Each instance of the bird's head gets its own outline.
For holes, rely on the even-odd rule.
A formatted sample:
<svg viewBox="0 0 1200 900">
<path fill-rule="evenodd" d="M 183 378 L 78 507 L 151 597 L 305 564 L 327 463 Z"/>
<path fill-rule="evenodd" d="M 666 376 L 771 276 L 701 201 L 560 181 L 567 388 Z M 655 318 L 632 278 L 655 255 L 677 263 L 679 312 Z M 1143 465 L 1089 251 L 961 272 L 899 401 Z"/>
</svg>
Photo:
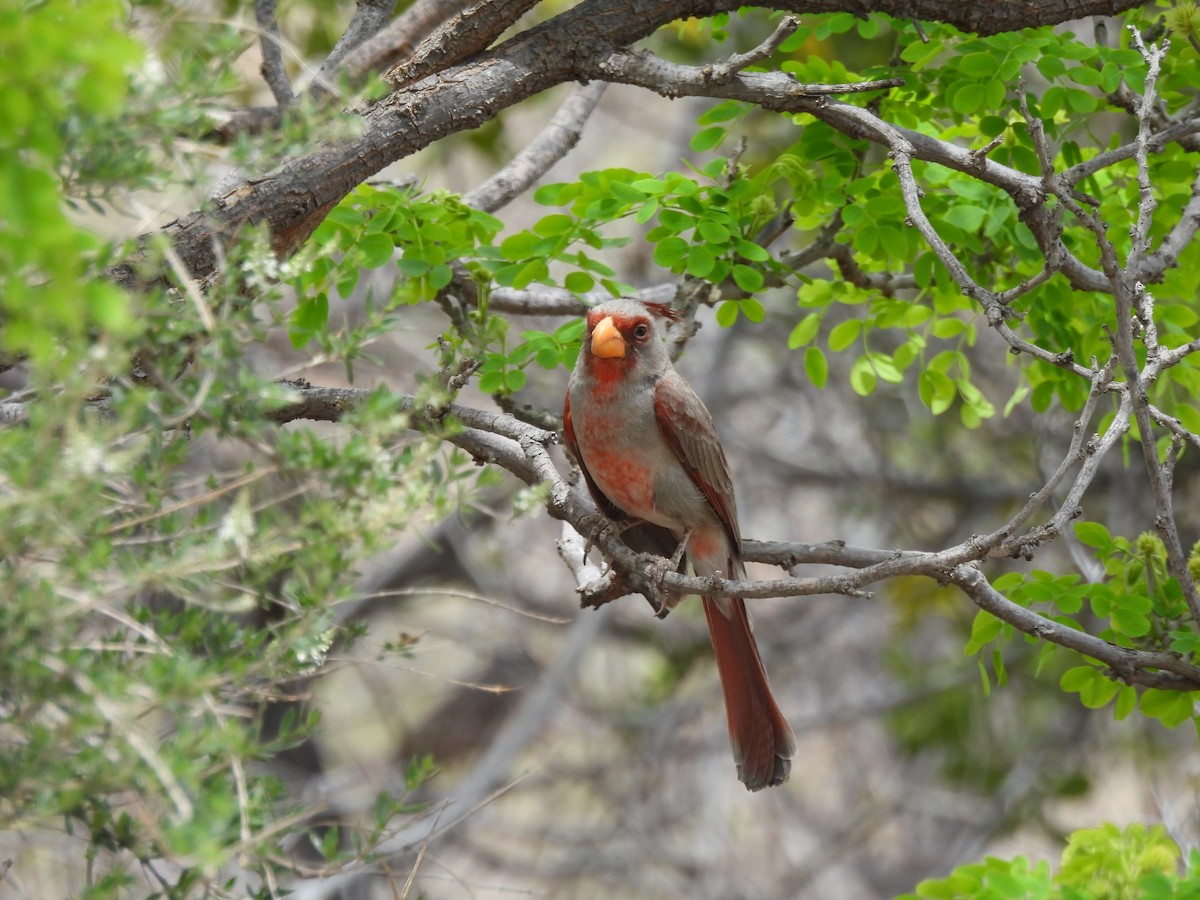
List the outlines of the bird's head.
<svg viewBox="0 0 1200 900">
<path fill-rule="evenodd" d="M 664 340 L 666 321 L 679 321 L 678 313 L 663 304 L 639 302 L 621 298 L 597 306 L 588 311 L 586 332 L 580 362 L 602 382 L 627 377 L 633 370 L 645 374 L 658 374 L 670 364 Z"/>
</svg>

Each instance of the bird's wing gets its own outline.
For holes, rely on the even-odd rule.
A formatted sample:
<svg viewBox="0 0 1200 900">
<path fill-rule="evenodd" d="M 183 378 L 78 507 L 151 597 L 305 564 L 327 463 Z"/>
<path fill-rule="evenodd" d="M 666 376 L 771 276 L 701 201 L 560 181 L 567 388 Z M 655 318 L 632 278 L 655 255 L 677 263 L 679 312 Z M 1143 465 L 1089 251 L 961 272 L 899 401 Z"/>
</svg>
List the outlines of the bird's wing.
<svg viewBox="0 0 1200 900">
<path fill-rule="evenodd" d="M 673 370 L 660 378 L 654 396 L 655 415 L 661 432 L 666 442 L 677 456 L 692 480 L 703 493 L 731 541 L 731 545 L 739 557 L 741 545 L 733 487 L 728 467 L 711 414 L 687 382 Z"/>
</svg>

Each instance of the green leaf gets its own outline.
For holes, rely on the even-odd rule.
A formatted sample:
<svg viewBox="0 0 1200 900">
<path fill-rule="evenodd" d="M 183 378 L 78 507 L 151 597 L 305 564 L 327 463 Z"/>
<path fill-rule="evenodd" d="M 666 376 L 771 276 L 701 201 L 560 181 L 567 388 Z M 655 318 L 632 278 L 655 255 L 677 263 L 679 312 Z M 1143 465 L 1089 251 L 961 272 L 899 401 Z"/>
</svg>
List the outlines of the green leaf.
<svg viewBox="0 0 1200 900">
<path fill-rule="evenodd" d="M 992 664 L 996 677 L 998 685 L 1002 687 L 1008 684 L 1007 673 L 1001 650 L 997 647 L 992 654 Z"/>
<path fill-rule="evenodd" d="M 1111 702 L 1119 689 L 1120 685 L 1110 679 L 1102 676 L 1097 673 L 1096 677 L 1082 687 L 1079 692 L 1080 702 L 1086 707 L 1092 709 L 1099 709 Z"/>
<path fill-rule="evenodd" d="M 568 274 L 564 280 L 564 287 L 573 293 L 580 294 L 584 294 L 592 290 L 595 285 L 595 280 L 592 275 L 582 272 L 576 271 Z"/>
<path fill-rule="evenodd" d="M 741 290 L 752 293 L 759 290 L 763 287 L 764 281 L 762 274 L 757 270 L 748 266 L 740 264 L 735 264 L 732 269 L 733 280 Z"/>
<path fill-rule="evenodd" d="M 453 278 L 453 272 L 449 265 L 443 263 L 433 266 L 427 277 L 427 283 L 430 291 L 435 292 L 440 290 L 449 285 Z"/>
<path fill-rule="evenodd" d="M 716 222 L 706 220 L 699 223 L 697 227 L 697 231 L 704 240 L 710 244 L 720 245 L 724 245 L 728 243 L 731 233 L 725 226 Z"/>
<path fill-rule="evenodd" d="M 1074 524 L 1074 532 L 1077 539 L 1086 546 L 1104 550 L 1112 544 L 1112 538 L 1107 528 L 1102 523 L 1083 521 Z"/>
<path fill-rule="evenodd" d="M 500 247 L 500 252 L 502 257 L 507 260 L 516 261 L 527 259 L 531 256 L 541 240 L 539 236 L 531 232 L 520 232 L 502 240 Z"/>
<path fill-rule="evenodd" d="M 1067 77 L 1078 84 L 1088 86 L 1099 86 L 1101 82 L 1101 74 L 1098 70 L 1088 67 L 1074 67 L 1067 70 Z"/>
<path fill-rule="evenodd" d="M 631 184 L 632 187 L 645 194 L 652 195 L 660 195 L 667 192 L 667 186 L 663 180 L 652 178 L 644 178 L 635 180 Z"/>
<path fill-rule="evenodd" d="M 811 383 L 819 389 L 824 388 L 828 378 L 828 363 L 824 353 L 819 347 L 814 346 L 806 348 L 804 360 L 805 373 Z"/>
<path fill-rule="evenodd" d="M 1131 637 L 1142 637 L 1149 633 L 1151 626 L 1149 618 L 1142 612 L 1123 604 L 1112 610 L 1110 620 L 1115 630 Z"/>
<path fill-rule="evenodd" d="M 685 260 L 689 251 L 689 244 L 683 239 L 679 237 L 668 237 L 658 243 L 654 250 L 653 257 L 655 263 L 666 268 L 673 268 Z"/>
<path fill-rule="evenodd" d="M 704 278 L 711 273 L 715 265 L 716 260 L 713 254 L 706 245 L 698 244 L 691 246 L 688 252 L 686 269 L 689 274 L 697 278 Z"/>
<path fill-rule="evenodd" d="M 697 222 L 693 216 L 675 209 L 663 209 L 658 217 L 662 226 L 670 231 L 677 233 L 682 233 L 694 227 Z"/>
<path fill-rule="evenodd" d="M 1007 119 L 1000 116 L 985 116 L 980 119 L 979 126 L 981 135 L 985 138 L 993 138 L 1002 134 L 1008 130 L 1009 125 Z"/>
<path fill-rule="evenodd" d="M 876 376 L 881 380 L 888 383 L 898 384 L 903 382 L 903 375 L 889 356 L 875 352 L 870 352 L 864 356 Z"/>
<path fill-rule="evenodd" d="M 720 144 L 726 135 L 726 129 L 719 126 L 714 126 L 702 130 L 694 135 L 691 140 L 690 145 L 691 149 L 696 152 L 701 152 L 711 150 Z"/>
<path fill-rule="evenodd" d="M 957 336 L 963 333 L 966 329 L 966 323 L 954 318 L 943 318 L 936 321 L 932 326 L 931 331 L 934 337 L 941 339 L 949 339 Z"/>
<path fill-rule="evenodd" d="M 609 185 L 609 190 L 613 198 L 624 203 L 638 203 L 644 200 L 645 196 L 644 192 L 639 189 L 636 184 L 632 184 L 617 180 L 613 180 Z M 618 209 L 614 208 L 608 211 L 608 214 L 615 214 Z"/>
<path fill-rule="evenodd" d="M 559 214 L 554 214 L 543 217 L 533 227 L 533 232 L 544 237 L 561 235 L 573 231 L 577 221 L 571 216 Z"/>
<path fill-rule="evenodd" d="M 993 588 L 999 592 L 1006 594 L 1022 584 L 1024 580 L 1024 576 L 1018 572 L 1010 572 L 995 578 L 992 582 Z"/>
<path fill-rule="evenodd" d="M 548 268 L 544 259 L 534 258 L 519 269 L 512 279 L 512 286 L 516 289 L 523 289 L 535 281 L 542 281 L 548 278 Z"/>
<path fill-rule="evenodd" d="M 747 109 L 747 105 L 739 101 L 730 100 L 720 103 L 701 114 L 697 120 L 697 124 L 704 126 L 727 121 L 737 118 Z"/>
<path fill-rule="evenodd" d="M 1077 113 L 1084 114 L 1090 113 L 1095 111 L 1099 103 L 1096 97 L 1086 91 L 1073 89 L 1066 92 L 1067 103 L 1072 110 Z"/>
<path fill-rule="evenodd" d="M 863 324 L 862 320 L 856 319 L 850 319 L 835 326 L 831 331 L 827 339 L 829 350 L 836 353 L 845 350 L 855 342 L 862 330 Z"/>
<path fill-rule="evenodd" d="M 985 215 L 985 209 L 981 207 L 960 204 L 949 209 L 943 218 L 945 222 L 968 232 L 976 232 L 981 228 Z"/>
<path fill-rule="evenodd" d="M 1065 691 L 1077 693 L 1092 682 L 1095 678 L 1100 677 L 1093 667 L 1086 665 L 1071 667 L 1060 678 L 1060 688 Z"/>
<path fill-rule="evenodd" d="M 858 359 L 851 368 L 849 380 L 852 389 L 860 396 L 868 396 L 875 391 L 877 380 L 876 374 L 872 367 L 869 359 L 865 356 Z"/>
<path fill-rule="evenodd" d="M 428 260 L 417 258 L 411 258 L 407 256 L 397 261 L 397 269 L 404 275 L 410 278 L 417 278 L 426 275 L 432 267 Z"/>
<path fill-rule="evenodd" d="M 569 186 L 566 184 L 559 183 L 553 184 L 543 185 L 536 189 L 533 195 L 535 202 L 541 205 L 551 206 L 556 205 L 562 205 L 570 200 L 560 200 L 566 193 Z"/>
<path fill-rule="evenodd" d="M 1194 700 L 1192 693 L 1151 688 L 1147 688 L 1142 693 L 1139 705 L 1143 715 L 1159 720 L 1166 728 L 1174 728 L 1193 717 Z"/>
<path fill-rule="evenodd" d="M 1193 656 L 1200 651 L 1200 633 L 1190 630 L 1173 630 L 1169 635 L 1171 639 L 1170 648 L 1173 652 L 1188 656 Z"/>
<path fill-rule="evenodd" d="M 940 415 L 951 407 L 957 396 L 957 390 L 953 381 L 943 373 L 932 369 L 927 369 L 918 376 L 918 391 L 922 400 L 934 415 Z"/>
<path fill-rule="evenodd" d="M 395 245 L 391 237 L 385 234 L 369 234 L 359 239 L 355 247 L 363 266 L 367 268 L 379 268 L 390 261 L 395 251 Z"/>
<path fill-rule="evenodd" d="M 748 240 L 740 239 L 736 243 L 736 248 L 738 252 L 742 257 L 752 261 L 761 262 L 765 262 L 771 258 L 769 252 L 763 247 Z"/>
<path fill-rule="evenodd" d="M 113 285 L 103 282 L 97 282 L 86 286 L 85 293 L 88 314 L 91 320 L 100 328 L 114 335 L 123 335 L 131 333 L 135 322 L 131 312 L 129 298 L 124 292 Z"/>
<path fill-rule="evenodd" d="M 504 386 L 507 391 L 511 393 L 515 393 L 523 388 L 526 382 L 526 373 L 520 369 L 512 369 L 505 373 L 504 380 Z"/>
<path fill-rule="evenodd" d="M 795 326 L 789 336 L 787 344 L 789 349 L 794 350 L 811 343 L 818 333 L 822 319 L 822 315 L 816 312 L 812 312 L 803 317 Z"/>
<path fill-rule="evenodd" d="M 979 78 L 990 77 L 995 73 L 997 60 L 994 54 L 986 52 L 968 53 L 957 60 L 957 69 L 960 74 L 973 78 Z"/>
<path fill-rule="evenodd" d="M 478 383 L 479 390 L 488 394 L 493 394 L 502 390 L 505 380 L 503 371 L 494 371 L 481 374 Z"/>
<path fill-rule="evenodd" d="M 1136 691 L 1132 686 L 1124 685 L 1119 687 L 1117 694 L 1114 710 L 1114 718 L 1117 720 L 1122 720 L 1128 717 L 1137 706 L 1138 696 Z"/>
<path fill-rule="evenodd" d="M 985 101 L 985 95 L 986 85 L 976 82 L 960 82 L 956 89 L 951 92 L 951 106 L 954 111 L 964 115 L 970 115 L 982 107 Z"/>
<path fill-rule="evenodd" d="M 289 318 L 289 337 L 294 348 L 299 349 L 314 337 L 326 331 L 328 320 L 328 297 L 323 293 L 296 306 Z"/>
<path fill-rule="evenodd" d="M 986 611 L 980 610 L 976 614 L 972 624 L 972 630 L 964 651 L 964 655 L 975 655 L 987 644 L 999 637 L 1003 630 L 1004 624 L 1001 620 Z"/>
</svg>

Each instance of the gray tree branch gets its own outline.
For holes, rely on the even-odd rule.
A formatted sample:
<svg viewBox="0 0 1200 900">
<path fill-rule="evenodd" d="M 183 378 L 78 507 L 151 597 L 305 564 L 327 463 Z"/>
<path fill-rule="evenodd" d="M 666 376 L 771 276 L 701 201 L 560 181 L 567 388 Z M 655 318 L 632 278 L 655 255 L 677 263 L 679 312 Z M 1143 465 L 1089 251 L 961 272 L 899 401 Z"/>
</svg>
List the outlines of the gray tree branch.
<svg viewBox="0 0 1200 900">
<path fill-rule="evenodd" d="M 271 90 L 280 108 L 287 107 L 296 99 L 290 82 L 283 67 L 281 41 L 276 16 L 274 0 L 254 0 L 254 11 L 260 35 L 260 47 L 263 60 L 261 70 L 264 79 Z"/>
<path fill-rule="evenodd" d="M 412 397 L 397 395 L 399 405 L 411 414 L 410 426 L 440 428 L 450 418 L 467 427 L 448 429 L 445 439 L 471 454 L 478 462 L 498 465 L 529 485 L 549 484 L 548 513 L 565 522 L 602 552 L 612 565 L 610 572 L 580 587 L 583 605 L 600 606 L 630 593 L 640 593 L 661 609 L 666 598 L 692 594 L 750 599 L 835 594 L 868 598 L 867 587 L 884 580 L 902 576 L 920 575 L 961 586 L 982 608 L 1004 612 L 1000 617 L 1023 632 L 1081 652 L 1109 664 L 1116 676 L 1130 683 L 1200 689 L 1200 669 L 1166 654 L 1124 649 L 1061 625 L 1035 612 L 1016 606 L 993 590 L 975 566 L 984 560 L 1031 553 L 1036 546 L 1052 539 L 1077 515 L 1078 505 L 1104 457 L 1128 427 L 1130 400 L 1125 393 L 1120 412 L 1102 437 L 1086 437 L 1087 422 L 1106 387 L 1107 372 L 1095 372 L 1092 395 L 1059 468 L 1023 509 L 996 531 L 936 552 L 871 550 L 847 547 L 835 541 L 817 545 L 747 541 L 746 559 L 792 570 L 806 564 L 834 565 L 851 571 L 828 575 L 745 581 L 683 575 L 673 570 L 665 560 L 628 549 L 605 521 L 587 495 L 563 479 L 546 449 L 556 436 L 505 415 L 455 405 L 423 411 Z M 367 396 L 367 391 L 342 388 L 318 388 L 300 383 L 290 385 L 298 400 L 265 414 L 271 421 L 282 422 L 308 418 L 334 422 Z M 1063 503 L 1046 524 L 1017 537 L 1018 528 L 1045 502 L 1073 466 L 1083 462 Z"/>
<path fill-rule="evenodd" d="M 318 70 L 308 90 L 310 96 L 317 97 L 329 93 L 338 72 L 349 53 L 380 32 L 392 16 L 396 0 L 358 0 L 356 10 L 347 27 Z"/>
<path fill-rule="evenodd" d="M 511 162 L 481 185 L 463 196 L 463 203 L 490 212 L 497 210 L 525 191 L 578 143 L 584 127 L 601 98 L 607 85 L 603 82 L 592 82 L 576 88 L 555 114 L 541 133 L 515 156 Z"/>
</svg>

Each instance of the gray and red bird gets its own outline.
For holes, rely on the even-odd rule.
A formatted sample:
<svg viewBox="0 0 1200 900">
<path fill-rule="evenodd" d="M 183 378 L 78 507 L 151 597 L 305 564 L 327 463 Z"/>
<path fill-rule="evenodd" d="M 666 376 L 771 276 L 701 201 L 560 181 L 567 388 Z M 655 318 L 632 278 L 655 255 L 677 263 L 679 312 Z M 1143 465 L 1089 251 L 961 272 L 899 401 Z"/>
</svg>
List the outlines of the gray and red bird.
<svg viewBox="0 0 1200 900">
<path fill-rule="evenodd" d="M 686 557 L 697 576 L 745 577 L 735 499 L 727 463 L 708 409 L 671 364 L 664 338 L 666 321 L 675 315 L 665 306 L 621 299 L 605 303 L 589 310 L 583 346 L 568 386 L 564 411 L 566 445 L 579 465 L 598 508 L 621 526 L 637 525 L 639 549 L 653 548 L 666 557 L 685 540 Z M 740 780 L 752 791 L 786 782 L 795 748 L 793 735 L 771 692 L 743 599 L 702 597 L 725 700 L 730 740 Z"/>
</svg>

